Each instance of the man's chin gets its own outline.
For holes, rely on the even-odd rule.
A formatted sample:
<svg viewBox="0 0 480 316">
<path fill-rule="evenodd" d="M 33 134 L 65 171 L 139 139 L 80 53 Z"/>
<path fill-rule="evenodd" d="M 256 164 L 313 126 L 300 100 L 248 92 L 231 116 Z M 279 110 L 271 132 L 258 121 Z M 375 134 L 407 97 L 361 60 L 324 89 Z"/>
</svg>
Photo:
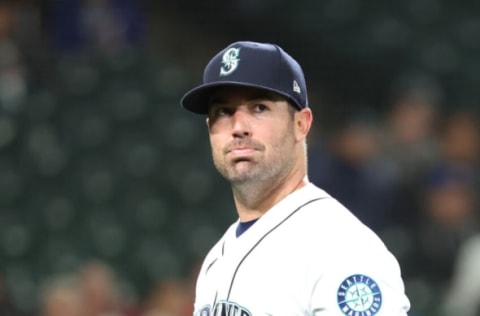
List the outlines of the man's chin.
<svg viewBox="0 0 480 316">
<path fill-rule="evenodd" d="M 258 180 L 259 172 L 260 170 L 258 165 L 253 162 L 249 160 L 243 160 L 235 162 L 230 165 L 226 166 L 225 165 L 221 168 L 217 168 L 224 178 L 226 178 L 229 182 L 234 183 L 241 183 L 248 182 L 254 180 Z"/>
<path fill-rule="evenodd" d="M 230 182 L 239 184 L 248 182 L 256 179 L 257 177 L 255 173 L 250 170 L 230 170 L 230 171 L 222 175 Z"/>
<path fill-rule="evenodd" d="M 253 180 L 255 177 L 252 176 L 247 174 L 229 174 L 225 176 L 224 176 L 230 183 L 234 184 L 238 184 L 247 183 Z"/>
</svg>

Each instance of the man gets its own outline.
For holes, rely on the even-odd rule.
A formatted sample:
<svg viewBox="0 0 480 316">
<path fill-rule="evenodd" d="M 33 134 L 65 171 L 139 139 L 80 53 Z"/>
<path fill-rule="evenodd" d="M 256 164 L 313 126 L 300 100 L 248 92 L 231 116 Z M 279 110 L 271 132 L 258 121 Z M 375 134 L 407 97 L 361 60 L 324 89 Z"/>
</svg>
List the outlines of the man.
<svg viewBox="0 0 480 316">
<path fill-rule="evenodd" d="M 309 182 L 307 175 L 306 139 L 312 123 L 312 112 L 308 105 L 306 84 L 301 66 L 277 45 L 251 42 L 236 42 L 221 51 L 206 66 L 202 84 L 186 93 L 180 102 L 184 108 L 194 113 L 206 115 L 214 164 L 221 174 L 230 182 L 239 220 L 230 227 L 206 257 L 198 277 L 197 283 L 194 315 L 312 315 L 393 316 L 406 315 L 410 304 L 405 294 L 398 263 L 377 236 L 332 197 Z"/>
</svg>

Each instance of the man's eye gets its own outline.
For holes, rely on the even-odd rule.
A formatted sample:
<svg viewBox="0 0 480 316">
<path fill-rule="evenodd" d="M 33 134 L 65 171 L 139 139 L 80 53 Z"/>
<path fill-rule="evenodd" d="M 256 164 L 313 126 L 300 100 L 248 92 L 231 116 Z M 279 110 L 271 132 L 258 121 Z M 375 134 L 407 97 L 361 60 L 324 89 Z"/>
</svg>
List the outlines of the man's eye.
<svg viewBox="0 0 480 316">
<path fill-rule="evenodd" d="M 266 105 L 262 104 L 256 104 L 254 108 L 256 112 L 263 112 L 268 109 Z"/>
<path fill-rule="evenodd" d="M 229 112 L 228 108 L 222 107 L 215 107 L 211 112 L 211 116 L 214 117 L 220 117 L 229 115 L 230 111 Z"/>
<path fill-rule="evenodd" d="M 214 112 L 216 112 L 216 116 L 224 116 L 229 114 L 228 110 L 225 108 L 216 108 L 218 109 Z"/>
</svg>

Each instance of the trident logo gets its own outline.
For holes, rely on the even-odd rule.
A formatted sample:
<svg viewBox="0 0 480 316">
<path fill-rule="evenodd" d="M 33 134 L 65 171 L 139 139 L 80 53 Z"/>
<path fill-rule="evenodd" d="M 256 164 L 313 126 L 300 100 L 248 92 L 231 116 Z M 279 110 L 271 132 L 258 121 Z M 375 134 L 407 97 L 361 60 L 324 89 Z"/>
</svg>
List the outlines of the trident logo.
<svg viewBox="0 0 480 316">
<path fill-rule="evenodd" d="M 222 61 L 223 66 L 221 67 L 220 71 L 220 75 L 222 76 L 226 76 L 230 74 L 234 71 L 235 71 L 238 66 L 240 59 L 238 58 L 239 54 L 240 48 L 230 48 L 223 54 Z"/>
</svg>

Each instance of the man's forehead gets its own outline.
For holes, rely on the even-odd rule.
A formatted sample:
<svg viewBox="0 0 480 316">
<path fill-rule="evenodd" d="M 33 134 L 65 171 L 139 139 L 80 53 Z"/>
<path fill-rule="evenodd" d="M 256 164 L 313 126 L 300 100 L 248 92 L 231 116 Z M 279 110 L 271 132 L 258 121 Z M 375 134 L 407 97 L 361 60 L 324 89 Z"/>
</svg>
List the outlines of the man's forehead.
<svg viewBox="0 0 480 316">
<path fill-rule="evenodd" d="M 269 90 L 252 87 L 238 86 L 223 86 L 215 89 L 211 92 L 209 100 L 209 104 L 221 102 L 225 102 L 229 99 L 235 97 L 239 97 L 243 98 L 247 100 L 253 100 L 264 99 L 268 100 L 277 101 L 286 100 L 286 98 L 277 93 Z"/>
</svg>

